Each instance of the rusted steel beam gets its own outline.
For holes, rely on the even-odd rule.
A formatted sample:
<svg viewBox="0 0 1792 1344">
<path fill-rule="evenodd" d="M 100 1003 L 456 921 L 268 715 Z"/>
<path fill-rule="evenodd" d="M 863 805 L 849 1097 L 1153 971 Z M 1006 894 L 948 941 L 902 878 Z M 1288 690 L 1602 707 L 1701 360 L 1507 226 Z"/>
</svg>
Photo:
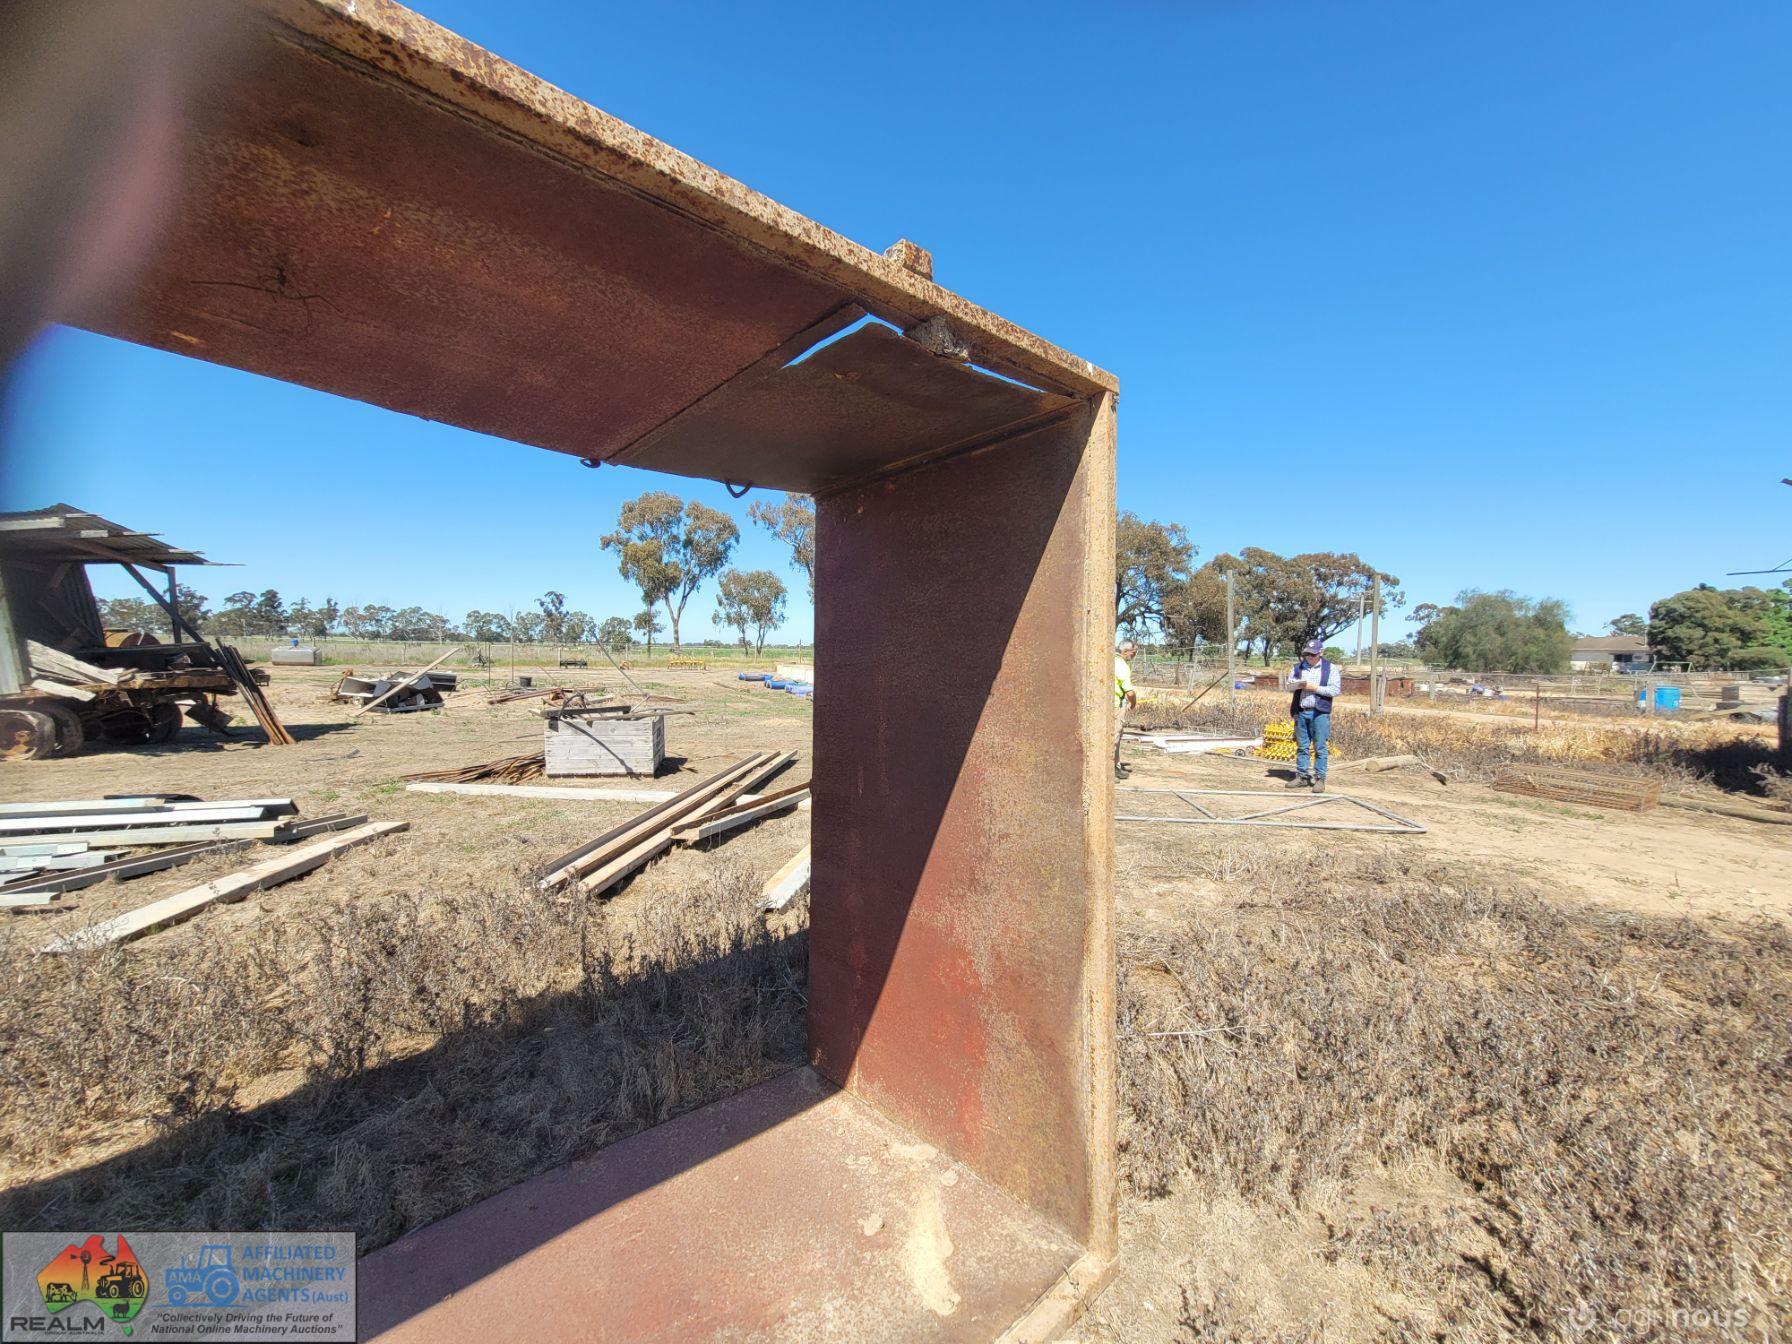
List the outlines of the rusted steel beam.
<svg viewBox="0 0 1792 1344">
<path fill-rule="evenodd" d="M 1118 389 L 1114 375 L 937 285 L 914 269 L 921 248 L 894 246 L 890 257 L 859 245 L 389 0 L 252 0 L 259 9 L 343 54 L 361 60 L 533 145 L 595 170 L 861 297 L 872 310 L 905 326 L 943 315 L 985 365 L 1085 395 Z"/>
<path fill-rule="evenodd" d="M 1068 418 L 981 450 L 819 499 L 816 657 L 834 691 L 817 702 L 815 724 L 810 1020 L 811 1063 L 1101 1252 L 1113 1249 L 1114 1177 L 1111 698 L 1113 459 L 1111 399 Z"/>
</svg>

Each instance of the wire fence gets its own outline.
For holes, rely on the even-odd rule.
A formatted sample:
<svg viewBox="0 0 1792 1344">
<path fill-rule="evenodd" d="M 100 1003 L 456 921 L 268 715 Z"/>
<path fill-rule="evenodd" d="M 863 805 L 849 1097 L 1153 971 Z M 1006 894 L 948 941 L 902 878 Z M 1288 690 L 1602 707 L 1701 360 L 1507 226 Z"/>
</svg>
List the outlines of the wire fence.
<svg viewBox="0 0 1792 1344">
<path fill-rule="evenodd" d="M 1421 662 L 1383 659 L 1377 669 L 1380 701 L 1416 701 L 1472 708 L 1524 708 L 1591 713 L 1647 714 L 1680 710 L 1753 710 L 1771 714 L 1792 673 L 1792 669 L 1769 672 L 1659 670 L 1624 672 L 1596 669 L 1556 674 L 1493 673 L 1431 667 Z M 1140 650 L 1133 664 L 1134 684 L 1185 692 L 1191 697 L 1209 690 L 1226 690 L 1227 663 L 1222 650 Z M 1294 659 L 1278 658 L 1267 664 L 1235 658 L 1231 669 L 1234 690 L 1280 690 Z M 1371 694 L 1368 660 L 1340 664 L 1345 697 Z"/>
<path fill-rule="evenodd" d="M 275 649 L 296 645 L 320 650 L 327 665 L 404 668 L 424 665 L 452 649 L 460 651 L 460 657 L 448 666 L 527 670 L 556 669 L 565 666 L 608 667 L 605 650 L 596 644 L 454 640 L 395 641 L 334 636 L 316 638 L 253 636 L 239 640 L 225 634 L 218 637 L 235 645 L 246 658 L 267 661 Z M 644 646 L 609 650 L 609 655 L 628 668 L 665 667 L 679 660 L 745 668 L 780 662 L 813 662 L 813 648 L 800 645 L 769 645 L 759 650 L 733 645 L 689 645 L 678 648 L 656 643 L 650 656 Z"/>
</svg>

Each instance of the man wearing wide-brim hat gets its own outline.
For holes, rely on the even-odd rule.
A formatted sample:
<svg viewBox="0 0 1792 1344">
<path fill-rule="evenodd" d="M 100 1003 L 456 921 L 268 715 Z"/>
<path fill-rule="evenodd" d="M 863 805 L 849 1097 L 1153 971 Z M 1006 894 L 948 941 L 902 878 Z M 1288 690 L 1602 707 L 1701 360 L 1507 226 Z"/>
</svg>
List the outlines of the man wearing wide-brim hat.
<svg viewBox="0 0 1792 1344">
<path fill-rule="evenodd" d="M 1310 787 L 1323 794 L 1328 764 L 1328 744 L 1333 700 L 1341 691 L 1341 671 L 1325 656 L 1322 642 L 1313 639 L 1304 646 L 1300 662 L 1295 665 L 1286 684 L 1292 693 L 1291 707 L 1296 743 L 1296 778 L 1288 783 L 1289 788 Z"/>
</svg>

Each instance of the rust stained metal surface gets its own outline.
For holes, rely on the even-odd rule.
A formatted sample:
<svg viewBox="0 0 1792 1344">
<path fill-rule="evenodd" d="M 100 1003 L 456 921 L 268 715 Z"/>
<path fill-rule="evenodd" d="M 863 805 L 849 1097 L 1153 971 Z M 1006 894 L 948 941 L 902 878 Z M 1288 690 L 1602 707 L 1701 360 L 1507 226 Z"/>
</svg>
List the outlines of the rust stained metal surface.
<svg viewBox="0 0 1792 1344">
<path fill-rule="evenodd" d="M 478 1344 L 520 1337 L 545 1342 L 727 1341 L 732 1344 L 835 1340 L 866 1344 L 989 1341 L 1073 1275 L 1083 1251 L 1070 1236 L 805 1068 L 630 1138 L 585 1160 L 527 1182 L 373 1253 L 357 1265 L 361 1339 L 392 1344 Z"/>
<path fill-rule="evenodd" d="M 358 59 L 572 164 L 594 170 L 854 296 L 873 311 L 904 328 L 938 314 L 948 318 L 969 343 L 978 362 L 1026 381 L 1083 395 L 1118 391 L 1115 376 L 910 271 L 901 256 L 891 258 L 859 245 L 389 0 L 251 0 L 257 7 L 334 50 Z"/>
<path fill-rule="evenodd" d="M 1103 783 L 1110 728 L 1111 553 L 1093 549 L 1112 529 L 1112 406 L 1086 407 L 1066 419 L 941 463 L 827 495 L 818 501 L 816 662 L 834 692 L 816 703 L 809 1027 L 812 1064 L 1098 1249 L 1113 1243 L 1112 1092 L 1111 778 Z"/>
<path fill-rule="evenodd" d="M 193 104 L 181 141 L 185 177 L 173 213 L 137 281 L 128 290 L 64 317 L 101 332 L 579 456 L 605 457 L 843 303 L 837 288 L 599 175 L 582 170 L 250 12 L 236 17 L 254 30 L 237 44 L 251 58 Z"/>
<path fill-rule="evenodd" d="M 689 476 L 716 477 L 812 494 L 879 470 L 984 441 L 1014 427 L 1072 410 L 1078 401 L 986 375 L 954 360 L 937 356 L 885 326 L 870 324 L 849 333 L 795 364 L 763 367 L 735 381 L 617 457 L 628 464 Z"/>
<path fill-rule="evenodd" d="M 1047 388 L 1081 396 L 1112 381 L 1098 370 L 957 298 L 893 260 L 853 244 L 385 0 L 254 0 L 233 16 L 239 60 L 191 102 L 180 139 L 181 190 L 140 274 L 128 289 L 55 314 L 74 325 L 531 444 L 601 461 L 687 408 L 829 313 L 856 302 L 903 325 L 942 314 L 984 364 Z"/>
</svg>

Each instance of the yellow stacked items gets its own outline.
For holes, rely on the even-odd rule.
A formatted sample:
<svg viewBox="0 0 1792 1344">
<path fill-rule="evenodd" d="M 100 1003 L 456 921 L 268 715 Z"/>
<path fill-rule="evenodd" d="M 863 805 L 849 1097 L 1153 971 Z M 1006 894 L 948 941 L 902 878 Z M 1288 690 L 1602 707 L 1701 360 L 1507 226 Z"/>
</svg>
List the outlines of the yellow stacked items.
<svg viewBox="0 0 1792 1344">
<path fill-rule="evenodd" d="M 1265 724 L 1262 730 L 1263 744 L 1252 753 L 1255 757 L 1272 760 L 1290 762 L 1296 759 L 1297 745 L 1295 739 L 1293 719 L 1286 719 Z M 1328 759 L 1332 761 L 1342 760 L 1343 756 L 1336 747 L 1328 742 Z"/>
</svg>

